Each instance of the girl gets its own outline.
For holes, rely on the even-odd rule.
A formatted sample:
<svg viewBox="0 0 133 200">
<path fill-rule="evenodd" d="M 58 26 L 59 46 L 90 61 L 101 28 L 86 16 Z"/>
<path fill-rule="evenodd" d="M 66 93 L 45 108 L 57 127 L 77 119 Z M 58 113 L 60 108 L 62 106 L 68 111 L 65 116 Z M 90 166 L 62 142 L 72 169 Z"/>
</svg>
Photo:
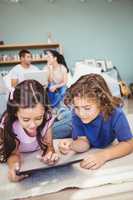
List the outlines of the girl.
<svg viewBox="0 0 133 200">
<path fill-rule="evenodd" d="M 72 136 L 73 140 L 71 139 L 65 139 L 60 142 L 59 147 L 61 152 L 65 154 L 72 150 L 76 152 L 82 152 L 86 151 L 90 148 L 98 148 L 102 149 L 93 154 L 88 155 L 81 163 L 81 167 L 88 169 L 96 169 L 100 167 L 107 161 L 127 155 L 133 151 L 133 137 L 126 118 L 121 108 L 122 104 L 121 98 L 113 97 L 107 85 L 101 75 L 95 74 L 90 74 L 81 77 L 76 83 L 72 85 L 68 91 L 66 98 L 66 103 L 73 106 L 72 129 L 73 127 Z M 111 143 L 117 138 L 118 143 L 114 145 Z"/>
<path fill-rule="evenodd" d="M 47 59 L 48 67 L 47 65 L 49 75 L 48 82 L 49 80 L 48 89 L 48 95 L 50 103 L 53 108 L 58 106 L 61 101 L 63 98 L 66 90 L 66 86 L 68 77 L 68 74 L 69 70 L 67 66 L 64 58 L 61 54 L 54 50 L 50 50 L 46 52 L 47 54 Z"/>
<path fill-rule="evenodd" d="M 49 165 L 53 164 L 58 160 L 58 156 L 55 152 L 53 145 L 52 138 L 51 126 L 54 120 L 52 117 L 50 110 L 48 106 L 48 101 L 46 92 L 43 87 L 40 83 L 34 80 L 26 80 L 17 85 L 15 89 L 11 99 L 10 95 L 8 100 L 6 113 L 3 114 L 0 125 L 0 162 L 5 162 L 7 161 L 9 169 L 9 179 L 12 181 L 17 181 L 21 180 L 26 176 L 17 176 L 15 172 L 21 167 L 21 152 L 32 152 L 41 148 L 42 152 L 42 160 Z"/>
</svg>

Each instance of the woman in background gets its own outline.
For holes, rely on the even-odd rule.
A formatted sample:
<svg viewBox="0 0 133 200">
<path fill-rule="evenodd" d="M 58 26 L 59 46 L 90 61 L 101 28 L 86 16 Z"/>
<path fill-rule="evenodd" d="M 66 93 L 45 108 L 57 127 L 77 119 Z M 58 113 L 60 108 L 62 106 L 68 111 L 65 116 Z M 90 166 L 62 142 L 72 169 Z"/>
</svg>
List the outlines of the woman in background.
<svg viewBox="0 0 133 200">
<path fill-rule="evenodd" d="M 46 52 L 47 54 L 47 67 L 49 75 L 48 82 L 49 80 L 48 89 L 48 95 L 50 103 L 52 108 L 58 107 L 59 106 L 61 101 L 63 100 L 66 90 L 67 87 L 66 86 L 68 79 L 68 74 L 69 70 L 65 61 L 64 57 L 60 53 L 55 50 L 50 50 Z"/>
</svg>

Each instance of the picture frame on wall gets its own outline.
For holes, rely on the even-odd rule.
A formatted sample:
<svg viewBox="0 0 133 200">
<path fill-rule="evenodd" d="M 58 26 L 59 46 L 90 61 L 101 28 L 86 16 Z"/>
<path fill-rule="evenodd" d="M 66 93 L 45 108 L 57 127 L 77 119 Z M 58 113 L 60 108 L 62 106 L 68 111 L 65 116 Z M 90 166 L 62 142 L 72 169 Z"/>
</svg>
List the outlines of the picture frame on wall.
<svg viewBox="0 0 133 200">
<path fill-rule="evenodd" d="M 86 59 L 85 58 L 84 63 L 90 66 L 92 66 L 96 67 L 96 63 L 95 59 Z"/>
<path fill-rule="evenodd" d="M 96 66 L 100 68 L 102 69 L 100 70 L 106 71 L 106 64 L 105 60 L 96 60 Z"/>
<path fill-rule="evenodd" d="M 112 61 L 110 60 L 106 60 L 106 68 L 108 69 L 112 69 L 113 67 Z"/>
</svg>

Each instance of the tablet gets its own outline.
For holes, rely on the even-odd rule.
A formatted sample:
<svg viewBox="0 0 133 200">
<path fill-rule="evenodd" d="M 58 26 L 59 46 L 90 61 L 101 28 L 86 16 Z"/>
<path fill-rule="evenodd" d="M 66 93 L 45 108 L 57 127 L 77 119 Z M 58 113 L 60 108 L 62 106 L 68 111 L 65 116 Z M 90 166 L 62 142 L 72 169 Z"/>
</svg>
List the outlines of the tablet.
<svg viewBox="0 0 133 200">
<path fill-rule="evenodd" d="M 32 174 L 34 172 L 38 170 L 42 170 L 51 168 L 55 168 L 71 164 L 76 163 L 84 159 L 88 152 L 82 153 L 71 153 L 67 155 L 59 154 L 60 159 L 58 161 L 56 164 L 50 166 L 46 164 L 43 163 L 38 157 L 38 155 L 41 155 L 41 152 L 39 151 L 35 151 L 37 152 L 29 153 L 24 153 L 22 154 L 22 158 L 21 169 L 15 173 L 18 175 Z"/>
</svg>

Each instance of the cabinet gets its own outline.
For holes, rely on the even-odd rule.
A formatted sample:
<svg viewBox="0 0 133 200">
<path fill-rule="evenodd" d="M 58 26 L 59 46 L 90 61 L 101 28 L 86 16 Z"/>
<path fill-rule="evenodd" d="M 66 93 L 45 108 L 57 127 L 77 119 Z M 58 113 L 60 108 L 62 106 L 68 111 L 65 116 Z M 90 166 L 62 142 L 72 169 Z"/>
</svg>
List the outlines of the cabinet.
<svg viewBox="0 0 133 200">
<path fill-rule="evenodd" d="M 18 64 L 20 62 L 18 54 L 20 50 L 24 49 L 28 49 L 32 54 L 32 63 L 42 63 L 46 62 L 45 56 L 43 52 L 43 50 L 54 49 L 60 51 L 60 45 L 57 43 L 53 43 L 49 44 L 24 44 L 0 45 L 0 67 L 5 66 L 9 66 L 7 67 Z"/>
</svg>

